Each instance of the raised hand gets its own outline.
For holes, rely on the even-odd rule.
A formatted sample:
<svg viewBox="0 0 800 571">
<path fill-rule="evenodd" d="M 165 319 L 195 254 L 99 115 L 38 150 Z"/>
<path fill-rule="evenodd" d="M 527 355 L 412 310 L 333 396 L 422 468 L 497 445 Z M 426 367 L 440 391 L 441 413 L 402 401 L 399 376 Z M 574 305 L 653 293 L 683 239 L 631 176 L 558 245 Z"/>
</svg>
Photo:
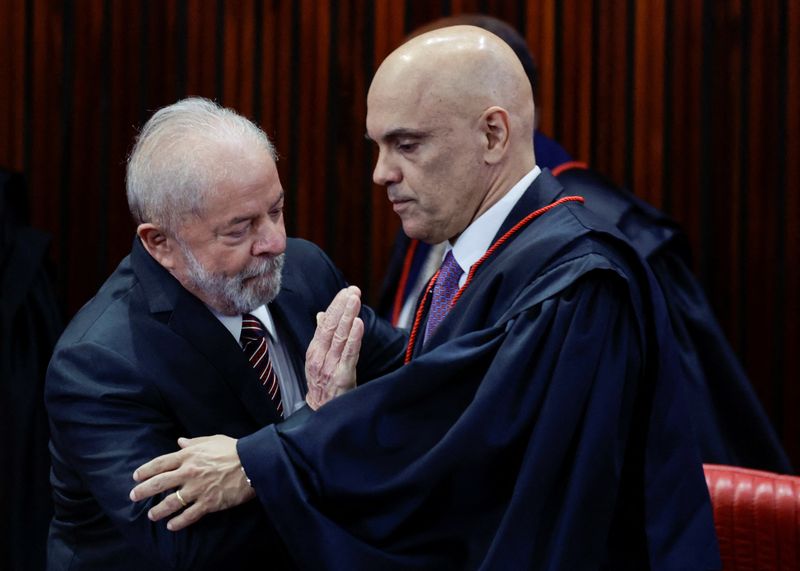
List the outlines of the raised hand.
<svg viewBox="0 0 800 571">
<path fill-rule="evenodd" d="M 308 390 L 306 401 L 311 408 L 315 410 L 332 399 L 356 387 L 356 369 L 365 325 L 358 316 L 361 305 L 359 288 L 351 286 L 340 291 L 336 296 L 326 311 L 317 314 L 317 329 L 307 351 L 305 368 Z"/>
</svg>

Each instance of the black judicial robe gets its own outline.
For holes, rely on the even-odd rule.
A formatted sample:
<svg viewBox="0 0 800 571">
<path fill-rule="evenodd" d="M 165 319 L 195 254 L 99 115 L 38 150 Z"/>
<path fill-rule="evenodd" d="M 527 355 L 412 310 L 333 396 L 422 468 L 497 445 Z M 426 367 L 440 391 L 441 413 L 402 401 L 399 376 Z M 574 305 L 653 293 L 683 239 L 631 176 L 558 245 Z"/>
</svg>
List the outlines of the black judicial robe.
<svg viewBox="0 0 800 571">
<path fill-rule="evenodd" d="M 693 273 L 688 240 L 677 223 L 660 211 L 631 193 L 617 187 L 592 170 L 562 163 L 556 177 L 567 193 L 583 196 L 586 200 L 586 207 L 617 228 L 647 262 L 664 294 L 672 326 L 680 347 L 679 356 L 689 391 L 688 400 L 703 462 L 742 466 L 782 473 L 792 473 L 793 469 L 774 429 L 740 362 L 717 321 L 701 285 Z M 378 308 L 384 316 L 390 317 L 405 258 L 411 245 L 401 230 L 391 257 Z M 413 255 L 403 295 L 405 299 L 425 263 L 430 246 L 419 242 Z M 538 161 L 540 154 L 538 145 L 535 153 Z"/>
<path fill-rule="evenodd" d="M 419 344 L 410 364 L 332 401 L 304 420 L 266 428 L 238 441 L 239 455 L 264 507 L 300 569 L 718 569 L 720 565 L 708 494 L 685 405 L 667 313 L 651 275 L 627 244 L 581 205 L 570 203 L 557 206 L 522 229 L 480 268 L 470 286 L 424 347 Z M 536 179 L 504 223 L 502 233 L 527 214 L 554 201 L 563 190 L 547 170 Z"/>
</svg>

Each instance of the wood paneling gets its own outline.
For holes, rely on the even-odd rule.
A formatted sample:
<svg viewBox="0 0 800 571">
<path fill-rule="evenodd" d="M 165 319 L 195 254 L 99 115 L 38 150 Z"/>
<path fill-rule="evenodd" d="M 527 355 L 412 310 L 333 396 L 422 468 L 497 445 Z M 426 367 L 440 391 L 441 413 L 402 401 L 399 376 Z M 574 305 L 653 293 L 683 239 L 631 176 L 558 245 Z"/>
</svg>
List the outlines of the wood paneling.
<svg viewBox="0 0 800 571">
<path fill-rule="evenodd" d="M 24 146 L 25 114 L 21 112 L 24 100 L 26 55 L 25 44 L 26 22 L 25 2 L 21 0 L 14 0 L 9 2 L 3 16 L 7 24 L 5 32 L 0 40 L 0 77 L 5 78 L 0 84 L 0 122 L 3 126 L 3 135 L 0 139 L 0 155 L 5 163 L 17 170 L 24 169 Z"/>
<path fill-rule="evenodd" d="M 541 130 L 560 139 L 568 151 L 671 214 L 683 224 L 693 246 L 698 273 L 723 326 L 794 459 L 800 466 L 800 351 L 800 225 L 800 112 L 800 6 L 791 0 L 517 0 L 445 0 L 438 2 L 379 0 L 168 0 L 160 3 L 129 0 L 0 0 L 0 166 L 24 171 L 29 181 L 33 224 L 52 233 L 58 293 L 68 315 L 86 301 L 129 248 L 133 233 L 124 198 L 124 163 L 137 129 L 155 109 L 190 94 L 215 98 L 256 120 L 275 141 L 279 156 L 278 166 L 287 195 L 288 232 L 316 241 L 328 251 L 350 279 L 374 296 L 398 223 L 381 190 L 370 182 L 374 150 L 363 138 L 369 80 L 379 63 L 413 28 L 439 16 L 479 10 L 508 20 L 524 33 L 541 69 L 537 100 Z"/>
<path fill-rule="evenodd" d="M 535 94 L 536 112 L 538 116 L 538 127 L 542 132 L 551 136 L 555 136 L 555 108 L 556 98 L 555 93 L 557 64 L 556 63 L 556 49 L 555 8 L 556 0 L 544 0 L 528 3 L 526 15 L 526 27 L 521 30 L 525 35 L 538 67 L 539 79 Z"/>
<path fill-rule="evenodd" d="M 784 444 L 793 456 L 794 466 L 800 465 L 800 417 L 797 413 L 800 400 L 800 315 L 800 226 L 800 192 L 797 185 L 800 180 L 800 110 L 797 104 L 800 99 L 800 74 L 797 70 L 800 59 L 800 2 L 786 2 L 781 15 L 783 24 L 786 28 L 783 48 L 786 52 L 782 60 L 785 95 L 780 103 L 787 110 L 784 125 L 785 144 L 779 147 L 785 169 L 780 183 L 784 189 L 786 206 L 782 221 L 784 230 L 782 237 L 785 247 L 783 258 L 783 280 L 786 305 L 784 314 L 777 321 L 777 325 L 783 328 L 782 345 L 779 349 L 784 357 L 785 370 L 783 377 L 785 383 L 782 398 L 783 422 L 782 433 Z M 758 383 L 762 381 L 760 376 L 753 379 Z"/>
<path fill-rule="evenodd" d="M 593 147 L 588 157 L 580 157 L 601 169 L 615 181 L 624 184 L 628 183 L 628 169 L 627 152 L 629 145 L 628 129 L 629 117 L 633 110 L 629 105 L 628 98 L 630 69 L 628 65 L 629 54 L 633 53 L 632 39 L 629 33 L 630 3 L 616 0 L 597 0 L 594 7 L 597 13 L 593 30 L 598 36 L 595 42 L 594 66 L 592 70 L 580 70 L 584 73 L 594 73 L 596 80 L 593 96 L 595 112 L 592 117 Z M 561 98 L 571 98 L 571 93 L 561 91 Z M 561 120 L 560 114 L 555 120 L 558 125 Z M 559 103 L 558 113 L 563 104 Z M 557 127 L 554 132 L 557 136 Z"/>
</svg>

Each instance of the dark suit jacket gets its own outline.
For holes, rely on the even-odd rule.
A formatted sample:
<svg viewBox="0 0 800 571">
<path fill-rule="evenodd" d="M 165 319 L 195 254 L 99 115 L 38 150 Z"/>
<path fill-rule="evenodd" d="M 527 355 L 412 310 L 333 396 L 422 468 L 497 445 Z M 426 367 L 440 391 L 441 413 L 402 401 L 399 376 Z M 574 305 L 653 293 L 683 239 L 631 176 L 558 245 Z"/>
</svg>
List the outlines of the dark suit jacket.
<svg viewBox="0 0 800 571">
<path fill-rule="evenodd" d="M 158 500 L 134 503 L 129 500 L 133 470 L 153 457 L 176 450 L 176 438 L 223 433 L 237 438 L 278 420 L 237 342 L 200 300 L 189 293 L 145 251 L 137 238 L 131 252 L 93 298 L 73 320 L 58 343 L 47 374 L 45 396 L 51 427 L 52 481 L 55 505 L 48 546 L 49 569 L 210 569 L 279 568 L 285 566 L 285 552 L 256 502 L 212 515 L 187 530 L 176 533 L 166 531 L 165 522 L 149 522 L 146 511 Z M 269 307 L 281 335 L 290 348 L 298 378 L 302 378 L 305 349 L 315 332 L 315 313 L 325 309 L 337 291 L 346 285 L 341 275 L 319 249 L 306 241 L 288 240 L 282 292 Z M 368 380 L 399 365 L 405 339 L 365 308 L 362 313 L 366 328 L 358 380 Z"/>
</svg>

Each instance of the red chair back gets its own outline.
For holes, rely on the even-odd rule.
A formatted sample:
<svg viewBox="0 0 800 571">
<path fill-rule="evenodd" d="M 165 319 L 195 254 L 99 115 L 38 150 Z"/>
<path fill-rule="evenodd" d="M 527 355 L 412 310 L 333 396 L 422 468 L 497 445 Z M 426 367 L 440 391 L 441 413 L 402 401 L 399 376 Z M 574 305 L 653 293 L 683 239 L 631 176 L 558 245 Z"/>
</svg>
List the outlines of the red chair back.
<svg viewBox="0 0 800 571">
<path fill-rule="evenodd" d="M 800 477 L 780 475 L 768 472 L 735 467 L 706 464 L 704 469 L 713 507 L 715 523 L 723 564 L 724 571 L 800 571 Z"/>
</svg>

